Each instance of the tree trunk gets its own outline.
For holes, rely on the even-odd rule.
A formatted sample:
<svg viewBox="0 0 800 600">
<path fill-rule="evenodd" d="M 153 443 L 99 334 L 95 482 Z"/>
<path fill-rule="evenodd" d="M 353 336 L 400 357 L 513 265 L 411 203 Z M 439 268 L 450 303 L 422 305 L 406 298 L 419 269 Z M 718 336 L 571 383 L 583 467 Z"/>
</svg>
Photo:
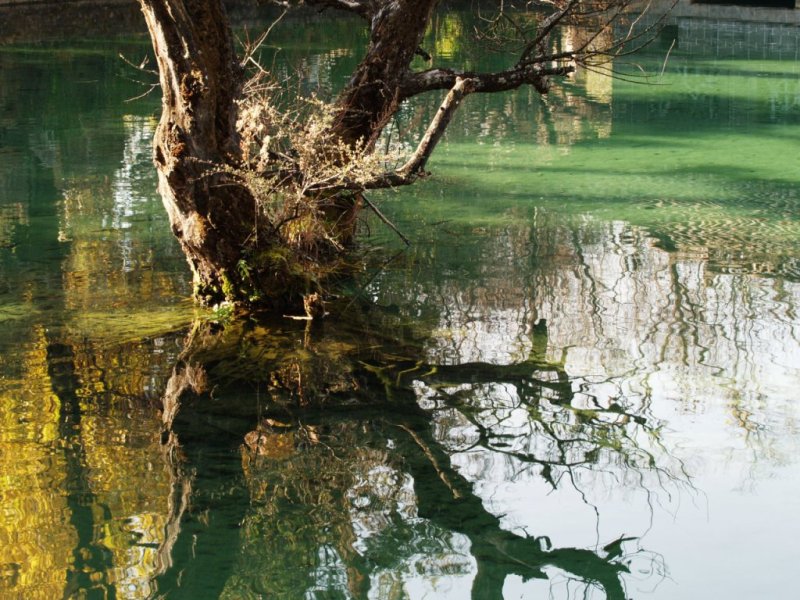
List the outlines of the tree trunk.
<svg viewBox="0 0 800 600">
<path fill-rule="evenodd" d="M 402 84 L 409 72 L 411 63 L 423 37 L 433 11 L 439 0 L 400 0 L 383 3 L 370 19 L 370 42 L 366 55 L 357 68 L 339 99 L 340 117 L 337 128 L 341 138 L 352 145 L 362 139 L 369 147 L 375 142 L 386 124 L 398 108 L 402 98 L 400 92 Z"/>
<path fill-rule="evenodd" d="M 403 82 L 408 75 L 411 63 L 420 44 L 433 11 L 439 0 L 402 0 L 383 3 L 376 10 L 364 8 L 364 13 L 370 24 L 370 40 L 367 52 L 338 98 L 338 117 L 335 121 L 334 134 L 350 147 L 362 143 L 367 150 L 371 151 L 386 125 L 398 109 L 403 99 L 400 93 Z M 338 233 L 341 239 L 349 243 L 354 238 L 358 212 L 363 204 L 361 194 L 338 197 L 326 210 L 326 217 L 329 221 L 340 225 Z"/>
<path fill-rule="evenodd" d="M 237 130 L 238 105 L 244 82 L 243 66 L 238 60 L 222 0 L 140 0 L 158 62 L 163 97 L 162 116 L 155 138 L 155 161 L 159 176 L 159 188 L 174 231 L 193 271 L 196 297 L 209 305 L 224 300 L 237 304 L 290 305 L 316 291 L 343 266 L 342 256 L 353 239 L 364 190 L 412 183 L 424 170 L 425 164 L 462 99 L 473 92 L 499 92 L 532 84 L 541 94 L 547 91 L 550 77 L 573 73 L 576 64 L 591 64 L 622 52 L 626 41 L 638 38 L 632 33 L 612 39 L 600 50 L 585 44 L 577 50 L 551 53 L 550 35 L 581 2 L 572 0 L 539 21 L 540 27 L 529 35 L 521 27 L 523 47 L 516 63 L 503 71 L 485 73 L 436 68 L 415 72 L 410 67 L 439 0 L 305 0 L 305 4 L 354 12 L 367 21 L 371 33 L 367 52 L 335 104 L 335 118 L 311 161 L 296 160 L 297 147 L 275 152 L 263 145 L 266 166 L 245 164 Z M 363 178 L 346 175 L 326 176 L 312 186 L 314 165 L 357 168 L 363 152 L 371 152 L 387 123 L 405 99 L 431 90 L 449 90 L 417 150 L 401 169 Z M 628 3 L 621 0 L 600 10 L 600 23 L 590 41 L 611 28 Z M 248 186 L 258 171 L 272 188 L 266 193 L 258 185 Z M 290 136 L 288 146 L 308 144 Z M 275 203 L 284 208 L 283 213 L 274 210 Z"/>
<path fill-rule="evenodd" d="M 243 164 L 236 126 L 237 104 L 244 78 L 221 0 L 140 0 L 157 58 L 163 97 L 161 120 L 155 136 L 155 161 L 159 177 L 159 189 L 173 229 L 193 271 L 195 296 L 209 305 L 225 300 L 240 304 L 257 303 L 271 306 L 293 304 L 302 296 L 314 291 L 319 277 L 302 273 L 314 267 L 287 261 L 287 244 L 259 212 L 258 201 L 235 173 Z M 334 134 L 352 146 L 361 140 L 371 147 L 400 103 L 399 91 L 437 0 L 407 0 L 385 4 L 371 17 L 371 37 L 368 52 L 339 98 L 339 118 L 334 126 Z M 343 194 L 319 199 L 320 211 L 336 241 L 334 254 L 352 242 L 359 206 L 359 194 Z"/>
<path fill-rule="evenodd" d="M 169 217 L 172 230 L 180 242 L 193 272 L 195 296 L 209 304 L 225 300 L 235 300 L 258 292 L 255 282 L 244 279 L 240 262 L 269 241 L 265 236 L 259 241 L 256 201 L 246 187 L 225 172 L 226 168 L 239 166 L 240 151 L 236 129 L 237 100 L 243 81 L 243 73 L 236 56 L 227 18 L 220 0 L 140 0 L 158 62 L 162 92 L 162 117 L 155 136 L 155 161 L 159 178 L 159 190 Z"/>
</svg>

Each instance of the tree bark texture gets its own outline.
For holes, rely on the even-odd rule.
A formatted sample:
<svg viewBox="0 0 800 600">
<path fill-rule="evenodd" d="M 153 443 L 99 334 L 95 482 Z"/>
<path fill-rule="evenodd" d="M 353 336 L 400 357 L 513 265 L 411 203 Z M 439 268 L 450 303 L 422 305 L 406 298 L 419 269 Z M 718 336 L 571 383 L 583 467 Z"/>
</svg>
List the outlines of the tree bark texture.
<svg viewBox="0 0 800 600">
<path fill-rule="evenodd" d="M 156 132 L 154 157 L 159 177 L 159 188 L 172 228 L 186 255 L 193 272 L 196 295 L 210 303 L 224 299 L 237 283 L 237 264 L 244 248 L 254 236 L 257 210 L 255 200 L 246 188 L 219 170 L 226 165 L 237 166 L 240 154 L 236 130 L 236 100 L 241 89 L 243 75 L 236 56 L 227 18 L 220 0 L 140 0 L 158 62 L 163 99 L 161 120 Z"/>
<path fill-rule="evenodd" d="M 351 144 L 363 139 L 369 146 L 375 142 L 386 124 L 397 109 L 403 99 L 400 92 L 402 84 L 408 73 L 416 51 L 419 46 L 438 0 L 394 0 L 381 3 L 377 9 L 368 15 L 370 23 L 370 40 L 367 52 L 340 96 L 340 116 L 338 132 L 342 139 Z"/>
</svg>

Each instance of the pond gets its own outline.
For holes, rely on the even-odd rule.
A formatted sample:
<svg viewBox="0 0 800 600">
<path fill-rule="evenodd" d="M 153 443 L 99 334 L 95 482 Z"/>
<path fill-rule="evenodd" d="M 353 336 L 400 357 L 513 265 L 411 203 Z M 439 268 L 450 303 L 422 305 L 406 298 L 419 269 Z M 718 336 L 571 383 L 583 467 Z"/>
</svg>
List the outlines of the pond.
<svg viewBox="0 0 800 600">
<path fill-rule="evenodd" d="M 795 568 L 800 552 L 800 185 L 800 30 L 779 24 L 717 23 L 713 40 L 706 22 L 675 22 L 636 62 L 652 75 L 645 83 L 583 71 L 541 99 L 534 91 L 469 97 L 430 164 L 433 177 L 411 188 L 371 197 L 413 243 L 408 248 L 375 218 L 362 226 L 363 267 L 330 304 L 334 317 L 315 327 L 281 317 L 231 321 L 192 305 L 189 272 L 157 195 L 150 145 L 160 106 L 157 92 L 135 100 L 153 81 L 120 60 L 119 53 L 138 64 L 149 50 L 143 37 L 0 46 L 0 598 L 607 598 L 611 599 L 796 598 Z M 353 22 L 297 18 L 285 20 L 262 57 L 280 72 L 301 72 L 306 90 L 335 91 L 356 62 L 365 38 Z M 438 61 L 482 66 L 500 59 L 470 48 L 468 16 L 449 12 L 438 19 L 426 43 Z M 393 136 L 418 130 L 436 103 L 409 105 L 392 125 Z"/>
</svg>

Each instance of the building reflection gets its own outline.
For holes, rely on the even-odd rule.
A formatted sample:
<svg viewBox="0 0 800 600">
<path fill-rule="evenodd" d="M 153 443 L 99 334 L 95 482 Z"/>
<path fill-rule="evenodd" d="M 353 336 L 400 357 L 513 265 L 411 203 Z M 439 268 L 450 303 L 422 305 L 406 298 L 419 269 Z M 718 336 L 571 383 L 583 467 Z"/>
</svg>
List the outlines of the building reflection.
<svg viewBox="0 0 800 600">
<path fill-rule="evenodd" d="M 138 343 L 109 350 L 85 343 L 55 340 L 40 326 L 37 335 L 21 347 L 19 355 L 6 357 L 21 360 L 18 384 L 8 380 L 2 389 L 2 434 L 0 449 L 3 459 L 2 497 L 4 510 L 0 527 L 3 573 L 0 589 L 14 597 L 41 598 L 66 597 L 115 593 L 118 598 L 151 598 L 150 579 L 160 568 L 158 552 L 164 541 L 165 522 L 170 495 L 170 475 L 164 465 L 158 431 L 158 418 L 147 399 L 158 354 L 152 344 Z"/>
<path fill-rule="evenodd" d="M 95 179 L 72 181 L 65 191 L 60 207 L 58 239 L 69 244 L 69 252 L 63 264 L 65 308 L 78 319 L 88 321 L 100 311 L 116 311 L 124 306 L 132 313 L 140 312 L 145 306 L 171 304 L 187 291 L 181 254 L 164 229 L 161 204 L 152 187 L 151 144 L 156 123 L 153 118 L 128 115 L 123 116 L 124 150 L 120 161 L 112 176 L 104 178 L 100 183 Z"/>
</svg>

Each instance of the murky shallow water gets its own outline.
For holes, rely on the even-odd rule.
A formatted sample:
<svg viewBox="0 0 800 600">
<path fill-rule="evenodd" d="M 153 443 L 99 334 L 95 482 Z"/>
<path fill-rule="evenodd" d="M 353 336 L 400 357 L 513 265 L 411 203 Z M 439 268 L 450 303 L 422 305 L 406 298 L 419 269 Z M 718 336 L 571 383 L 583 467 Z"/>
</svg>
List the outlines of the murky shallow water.
<svg viewBox="0 0 800 600">
<path fill-rule="evenodd" d="M 700 47 L 683 37 L 656 87 L 584 76 L 554 91 L 544 104 L 533 93 L 471 98 L 431 165 L 436 177 L 420 186 L 375 198 L 414 242 L 409 251 L 374 222 L 365 243 L 376 257 L 338 308 L 342 317 L 313 330 L 287 320 L 233 324 L 222 331 L 188 302 L 188 274 L 154 189 L 149 147 L 158 99 L 124 103 L 141 91 L 115 53 L 140 57 L 142 41 L 0 49 L 0 501 L 0 597 L 339 598 L 793 598 L 800 534 L 797 389 L 800 382 L 800 234 L 797 145 L 800 134 L 800 81 L 797 61 Z M 355 60 L 353 27 L 303 25 L 278 34 L 284 64 L 303 69 L 311 85 L 336 87 Z M 463 54 L 458 35 L 468 24 L 455 14 L 441 21 L 431 45 L 444 60 Z M 398 130 L 422 122 L 427 106 L 411 107 L 398 118 Z M 664 52 L 641 58 L 660 69 Z"/>
</svg>

